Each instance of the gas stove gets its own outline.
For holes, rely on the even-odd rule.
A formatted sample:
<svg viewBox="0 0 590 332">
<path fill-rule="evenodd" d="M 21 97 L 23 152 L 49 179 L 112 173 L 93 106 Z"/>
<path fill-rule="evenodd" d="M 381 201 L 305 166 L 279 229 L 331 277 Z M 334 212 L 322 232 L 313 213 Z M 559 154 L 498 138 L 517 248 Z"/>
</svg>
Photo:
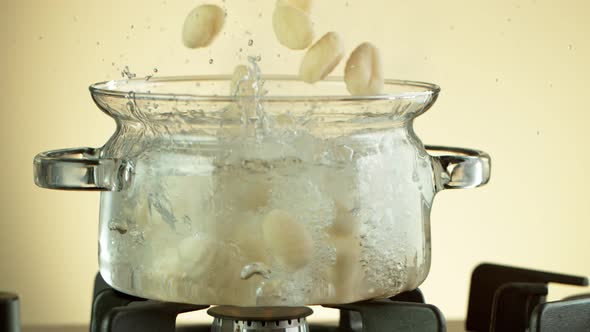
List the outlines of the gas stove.
<svg viewBox="0 0 590 332">
<path fill-rule="evenodd" d="M 314 313 L 311 308 L 305 307 L 243 307 L 195 305 L 161 302 L 134 297 L 114 290 L 97 274 L 95 279 L 90 332 L 126 332 L 131 331 L 156 332 L 254 332 L 258 331 L 277 332 L 330 332 L 334 331 L 363 332 L 390 331 L 437 332 L 447 330 L 445 318 L 437 307 L 426 302 L 422 292 L 418 289 L 388 299 L 376 300 L 347 304 L 323 305 L 340 310 L 340 317 L 337 326 L 328 326 L 308 323 L 306 318 Z M 559 301 L 547 302 L 548 283 L 556 283 L 581 286 L 588 286 L 588 278 L 492 264 L 481 264 L 472 272 L 467 317 L 464 328 L 468 331 L 481 332 L 485 331 L 500 332 L 549 332 L 553 331 L 566 332 L 590 331 L 590 293 L 566 298 Z M 0 332 L 19 332 L 18 296 L 8 293 L 0 293 Z M 176 318 L 179 314 L 204 309 L 214 319 L 211 325 L 176 326 Z"/>
</svg>

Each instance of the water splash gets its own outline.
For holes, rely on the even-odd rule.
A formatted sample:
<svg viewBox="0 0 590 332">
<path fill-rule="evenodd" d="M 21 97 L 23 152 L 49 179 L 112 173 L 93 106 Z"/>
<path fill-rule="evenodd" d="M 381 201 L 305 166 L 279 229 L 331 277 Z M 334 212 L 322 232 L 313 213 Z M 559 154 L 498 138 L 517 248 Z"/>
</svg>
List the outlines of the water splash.
<svg viewBox="0 0 590 332">
<path fill-rule="evenodd" d="M 262 77 L 261 71 L 257 63 L 259 59 L 258 57 L 248 56 L 249 65 L 243 76 L 237 79 L 234 89 L 231 93 L 237 98 L 236 102 L 242 114 L 242 125 L 246 127 L 251 127 L 254 129 L 256 138 L 259 142 L 263 140 L 264 136 L 268 134 L 270 130 L 269 120 L 264 110 L 262 99 L 267 92 L 264 88 L 264 81 Z"/>
<path fill-rule="evenodd" d="M 128 79 L 132 79 L 136 78 L 137 75 L 135 73 L 131 72 L 128 66 L 125 66 L 123 70 L 121 72 L 121 76 Z"/>
</svg>

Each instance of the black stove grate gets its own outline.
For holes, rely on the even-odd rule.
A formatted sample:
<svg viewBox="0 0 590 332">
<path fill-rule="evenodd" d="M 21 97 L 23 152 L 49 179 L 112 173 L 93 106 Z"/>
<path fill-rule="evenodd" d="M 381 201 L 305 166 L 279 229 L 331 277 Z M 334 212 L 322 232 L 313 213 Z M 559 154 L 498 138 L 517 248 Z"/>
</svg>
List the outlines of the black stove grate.
<svg viewBox="0 0 590 332">
<path fill-rule="evenodd" d="M 12 293 L 4 292 L 0 292 L 0 332 L 20 332 L 20 316 L 19 299 L 17 295 Z"/>
<path fill-rule="evenodd" d="M 548 283 L 556 283 L 581 286 L 588 286 L 588 279 L 583 277 L 560 274 L 493 264 L 481 264 L 473 270 L 471 282 L 466 327 L 467 331 L 480 332 L 549 332 L 553 331 L 566 332 L 590 331 L 590 296 L 581 296 L 576 299 L 567 299 L 555 302 L 545 302 L 548 291 Z"/>
</svg>

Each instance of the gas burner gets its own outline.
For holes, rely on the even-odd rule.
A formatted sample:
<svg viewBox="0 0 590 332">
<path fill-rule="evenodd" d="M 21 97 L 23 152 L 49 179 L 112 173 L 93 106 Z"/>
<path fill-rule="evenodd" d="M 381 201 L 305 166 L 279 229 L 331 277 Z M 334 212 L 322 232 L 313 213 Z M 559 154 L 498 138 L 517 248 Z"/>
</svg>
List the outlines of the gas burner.
<svg viewBox="0 0 590 332">
<path fill-rule="evenodd" d="M 207 313 L 214 318 L 211 330 L 213 332 L 244 332 L 248 331 L 252 332 L 261 331 L 284 332 L 308 332 L 309 328 L 305 318 L 313 313 L 312 309 L 305 307 L 246 307 L 224 306 L 217 306 L 208 310 Z"/>
</svg>

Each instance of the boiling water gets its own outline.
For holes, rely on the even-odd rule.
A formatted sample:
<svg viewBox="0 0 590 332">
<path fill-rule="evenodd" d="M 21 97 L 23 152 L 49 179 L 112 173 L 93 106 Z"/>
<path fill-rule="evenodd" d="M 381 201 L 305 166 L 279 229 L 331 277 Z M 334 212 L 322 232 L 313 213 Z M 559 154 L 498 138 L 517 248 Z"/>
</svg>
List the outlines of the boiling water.
<svg viewBox="0 0 590 332">
<path fill-rule="evenodd" d="M 347 302 L 392 295 L 417 286 L 426 276 L 430 258 L 428 232 L 430 205 L 434 195 L 430 159 L 417 153 L 418 140 L 409 127 L 383 132 L 354 135 L 331 140 L 320 139 L 304 131 L 281 130 L 273 127 L 273 119 L 263 112 L 259 99 L 263 92 L 258 69 L 254 66 L 238 85 L 237 91 L 254 91 L 254 97 L 241 99 L 236 114 L 243 125 L 229 136 L 201 142 L 180 150 L 146 149 L 135 161 L 134 183 L 127 191 L 102 193 L 100 252 L 101 273 L 110 283 L 124 292 L 164 300 L 209 304 L 258 305 L 294 305 Z M 280 227 L 270 227 L 277 215 L 282 216 Z M 182 135 L 174 140 L 183 141 Z"/>
</svg>

